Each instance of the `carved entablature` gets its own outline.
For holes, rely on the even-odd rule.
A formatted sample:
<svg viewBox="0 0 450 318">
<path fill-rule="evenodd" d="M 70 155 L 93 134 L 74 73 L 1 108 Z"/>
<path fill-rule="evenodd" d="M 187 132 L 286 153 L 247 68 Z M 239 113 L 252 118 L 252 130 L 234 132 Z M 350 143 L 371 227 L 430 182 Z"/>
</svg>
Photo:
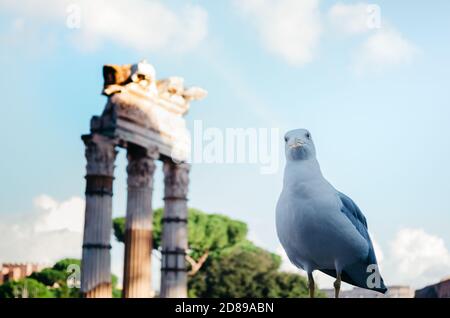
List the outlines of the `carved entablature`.
<svg viewBox="0 0 450 318">
<path fill-rule="evenodd" d="M 184 83 L 184 79 L 180 77 L 168 77 L 170 78 L 159 80 L 156 83 L 158 93 L 160 98 L 172 103 L 179 105 L 189 104 L 190 101 L 195 100 L 200 100 L 204 98 L 207 94 L 205 90 L 199 87 L 195 87 L 185 88 Z"/>
<path fill-rule="evenodd" d="M 175 159 L 183 161 L 190 149 L 190 140 L 185 121 L 183 117 L 189 109 L 190 101 L 199 100 L 205 97 L 208 92 L 198 87 L 185 88 L 184 79 L 180 77 L 170 77 L 166 79 L 157 80 L 154 67 L 145 61 L 139 63 L 124 65 L 105 65 L 103 69 L 104 83 L 103 94 L 109 98 L 101 117 L 95 117 L 91 123 L 91 131 L 111 135 L 127 142 L 131 142 L 144 147 L 151 145 L 156 145 L 162 155 L 171 156 L 175 146 L 177 154 Z"/>
<path fill-rule="evenodd" d="M 111 96 L 118 93 L 128 92 L 132 93 L 141 98 L 147 98 L 176 113 L 185 114 L 189 108 L 190 101 L 203 99 L 207 94 L 206 90 L 199 87 L 192 87 L 186 88 L 184 85 L 184 79 L 180 77 L 170 77 L 166 79 L 156 80 L 156 73 L 154 67 L 144 60 L 136 64 L 116 65 L 105 65 L 103 69 L 104 83 L 103 94 L 107 96 Z M 179 107 L 175 107 L 169 104 L 174 104 Z"/>
</svg>

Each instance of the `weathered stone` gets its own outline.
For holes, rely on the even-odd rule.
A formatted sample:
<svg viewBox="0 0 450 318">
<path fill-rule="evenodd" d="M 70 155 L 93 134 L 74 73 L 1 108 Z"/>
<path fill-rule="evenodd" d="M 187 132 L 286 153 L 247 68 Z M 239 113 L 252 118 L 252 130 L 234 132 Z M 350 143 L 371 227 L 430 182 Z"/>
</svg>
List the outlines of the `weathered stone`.
<svg viewBox="0 0 450 318">
<path fill-rule="evenodd" d="M 110 242 L 112 219 L 112 186 L 114 166 L 114 162 L 116 157 L 115 140 L 101 135 L 94 134 L 87 136 L 82 136 L 86 146 L 85 156 L 87 160 L 85 222 L 83 241 L 83 246 L 81 288 L 84 297 L 111 297 Z"/>
<path fill-rule="evenodd" d="M 103 93 L 109 99 L 101 116 L 94 116 L 91 120 L 91 134 L 82 137 L 86 147 L 86 208 L 82 268 L 82 289 L 84 297 L 111 297 L 110 244 L 114 162 L 117 153 L 115 146 L 128 148 L 128 189 L 125 243 L 124 288 L 123 297 L 152 297 L 151 289 L 152 209 L 151 205 L 155 159 L 164 160 L 165 187 L 165 209 L 162 245 L 162 264 L 161 297 L 187 297 L 187 280 L 185 258 L 188 245 L 187 236 L 187 201 L 189 165 L 185 164 L 190 148 L 190 139 L 183 116 L 189 109 L 189 102 L 206 97 L 206 91 L 197 87 L 185 88 L 183 79 L 177 76 L 157 81 L 155 69 L 145 61 L 131 65 L 107 65 L 103 67 L 104 84 Z"/>
<path fill-rule="evenodd" d="M 152 241 L 152 208 L 151 204 L 152 200 L 153 176 L 156 165 L 154 161 L 158 156 L 157 149 L 147 149 L 129 144 L 127 156 L 128 160 L 127 172 L 128 174 L 128 191 L 126 220 L 125 241 L 125 254 L 124 271 L 123 294 L 124 298 L 142 298 L 151 297 L 153 294 L 151 286 L 151 263 Z"/>
<path fill-rule="evenodd" d="M 185 256 L 188 245 L 187 218 L 187 198 L 189 179 L 189 172 L 190 166 L 187 164 L 176 164 L 167 160 L 164 164 L 164 178 L 165 188 L 162 242 L 161 279 L 161 288 L 160 293 L 162 298 L 183 298 L 187 297 L 187 276 Z"/>
</svg>

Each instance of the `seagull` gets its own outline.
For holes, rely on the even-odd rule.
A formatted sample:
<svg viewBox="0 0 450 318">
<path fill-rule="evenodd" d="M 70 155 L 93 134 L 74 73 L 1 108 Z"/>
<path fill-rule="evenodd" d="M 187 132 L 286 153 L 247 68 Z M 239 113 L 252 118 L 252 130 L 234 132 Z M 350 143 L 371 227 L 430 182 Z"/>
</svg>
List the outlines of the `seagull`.
<svg viewBox="0 0 450 318">
<path fill-rule="evenodd" d="M 373 245 L 368 230 L 366 218 L 351 198 L 335 189 L 323 176 L 318 162 L 316 158 L 316 152 L 311 133 L 305 129 L 295 129 L 285 134 L 285 147 L 286 163 L 283 186 L 276 208 L 276 226 L 279 239 L 290 261 L 296 266 L 307 272 L 310 297 L 314 297 L 315 286 L 313 276 L 313 271 L 318 270 L 337 279 L 334 281 L 335 297 L 339 298 L 341 280 L 352 285 L 382 293 L 386 293 L 387 289 L 379 271 Z"/>
</svg>

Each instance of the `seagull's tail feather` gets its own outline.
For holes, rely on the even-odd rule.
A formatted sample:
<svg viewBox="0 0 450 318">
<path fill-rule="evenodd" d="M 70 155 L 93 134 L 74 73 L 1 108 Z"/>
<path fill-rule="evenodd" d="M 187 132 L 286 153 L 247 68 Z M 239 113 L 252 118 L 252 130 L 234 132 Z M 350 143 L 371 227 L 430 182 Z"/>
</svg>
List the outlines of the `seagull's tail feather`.
<svg viewBox="0 0 450 318">
<path fill-rule="evenodd" d="M 388 291 L 381 276 L 379 276 L 380 282 L 379 286 L 372 287 L 367 284 L 373 282 L 372 277 L 373 273 L 369 271 L 368 273 L 366 270 L 367 266 L 359 263 L 355 263 L 355 264 L 348 266 L 344 268 L 341 274 L 341 279 L 345 282 L 354 286 L 374 291 L 385 294 Z M 326 274 L 335 278 L 337 277 L 336 270 L 319 270 Z"/>
<path fill-rule="evenodd" d="M 341 280 L 355 286 L 385 294 L 387 289 L 379 271 L 376 257 L 373 245 L 367 231 L 365 232 L 369 247 L 369 252 L 366 259 L 344 267 L 341 274 Z M 335 278 L 337 277 L 335 270 L 320 270 L 324 273 Z"/>
</svg>

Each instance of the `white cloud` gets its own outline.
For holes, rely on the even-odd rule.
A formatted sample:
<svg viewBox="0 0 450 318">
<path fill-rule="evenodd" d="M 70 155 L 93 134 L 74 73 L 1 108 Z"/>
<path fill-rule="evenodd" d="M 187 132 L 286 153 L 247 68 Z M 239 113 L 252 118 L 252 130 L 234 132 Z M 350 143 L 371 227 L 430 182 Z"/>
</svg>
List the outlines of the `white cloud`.
<svg viewBox="0 0 450 318">
<path fill-rule="evenodd" d="M 0 264 L 6 262 L 32 262 L 48 266 L 52 265 L 57 261 L 65 257 L 81 258 L 85 205 L 85 200 L 76 196 L 60 202 L 48 195 L 43 194 L 34 198 L 34 211 L 19 215 L 0 213 L 0 232 L 3 238 L 0 242 Z M 123 277 L 124 249 L 124 244 L 112 237 L 111 264 L 112 272 L 118 276 L 120 285 Z M 159 290 L 160 262 L 155 256 L 152 260 L 152 274 L 154 289 Z"/>
<path fill-rule="evenodd" d="M 450 276 L 450 252 L 446 247 L 443 239 L 427 233 L 421 229 L 414 229 L 406 228 L 399 231 L 391 242 L 387 255 L 382 251 L 381 247 L 376 240 L 372 239 L 379 266 L 385 282 L 388 286 L 397 285 L 408 285 L 415 289 L 421 288 L 438 282 L 442 279 Z M 282 261 L 281 270 L 293 273 L 299 273 L 306 276 L 305 272 L 299 269 L 290 262 L 281 244 L 276 250 L 276 253 L 282 257 Z M 333 285 L 334 279 L 318 271 L 314 271 L 314 278 L 320 289 L 332 289 Z M 351 285 L 345 284 L 342 289 L 353 289 Z"/>
<path fill-rule="evenodd" d="M 50 264 L 64 257 L 81 257 L 82 235 L 82 228 L 84 216 L 84 200 L 78 197 L 74 197 L 62 202 L 58 202 L 49 196 L 45 195 L 41 195 L 34 199 L 36 210 L 35 212 L 20 215 L 5 217 L 0 224 L 0 232 L 5 239 L 0 240 L 0 262 L 35 262 L 43 264 Z"/>
<path fill-rule="evenodd" d="M 290 64 L 298 66 L 311 62 L 315 57 L 323 27 L 319 7 L 319 0 L 251 0 L 243 1 L 235 0 L 236 5 L 257 29 L 264 45 L 267 50 L 281 57 Z M 356 51 L 355 61 L 353 66 L 358 73 L 365 71 L 378 71 L 388 67 L 410 63 L 419 51 L 408 39 L 382 16 L 382 12 L 379 6 L 361 2 L 354 4 L 347 4 L 337 3 L 330 8 L 326 16 L 329 27 L 325 32 L 330 33 L 353 36 L 358 35 L 365 35 L 366 37 Z"/>
<path fill-rule="evenodd" d="M 356 50 L 355 58 L 353 67 L 358 74 L 367 71 L 380 71 L 390 67 L 411 63 L 419 50 L 392 24 L 383 17 L 381 8 L 377 6 L 365 3 L 349 4 L 338 3 L 332 6 L 328 13 L 328 20 L 332 30 L 335 34 L 348 35 L 365 35 L 367 36 L 362 43 Z"/>
<path fill-rule="evenodd" d="M 34 58 L 39 57 L 43 57 L 52 52 L 58 42 L 55 34 L 43 34 L 37 30 L 29 20 L 22 18 L 15 18 L 8 22 L 5 21 L 5 24 L 2 32 L 0 32 L 0 46 L 7 48 L 0 51 L 0 56 L 4 59 L 10 59 L 12 53 L 16 58 L 18 53 L 21 57 Z M 12 48 L 20 49 L 13 52 L 8 52 L 8 50 Z M 32 47 L 32 50 L 25 49 Z"/>
<path fill-rule="evenodd" d="M 416 229 L 406 228 L 399 231 L 390 246 L 390 277 L 400 283 L 409 284 L 417 288 L 423 287 L 426 285 L 438 282 L 443 278 L 450 274 L 450 252 L 446 247 L 443 239 L 434 235 L 429 234 L 421 229 Z"/>
<path fill-rule="evenodd" d="M 328 13 L 328 17 L 330 24 L 334 31 L 339 33 L 352 35 L 357 34 L 365 33 L 370 31 L 372 24 L 369 22 L 373 21 L 372 16 L 373 12 L 369 9 L 372 8 L 367 4 L 363 3 L 359 3 L 351 5 L 338 3 L 331 7 Z"/>
<path fill-rule="evenodd" d="M 40 195 L 34 199 L 35 206 L 41 211 L 41 216 L 35 226 L 35 230 L 38 232 L 54 231 L 61 230 L 66 230 L 74 232 L 83 232 L 83 226 L 85 201 L 78 197 L 73 197 L 63 202 L 59 203 L 48 195 Z"/>
<path fill-rule="evenodd" d="M 271 52 L 281 57 L 291 64 L 297 66 L 305 64 L 313 60 L 320 36 L 322 27 L 321 26 L 320 15 L 318 7 L 318 0 L 250 0 L 244 1 L 236 0 L 235 4 L 253 23 L 260 34 L 262 40 L 265 47 Z"/>
<path fill-rule="evenodd" d="M 382 269 L 382 265 L 384 260 L 384 254 L 382 249 L 379 243 L 374 239 L 372 234 L 369 234 L 372 240 L 372 245 L 373 243 L 374 250 L 380 270 Z"/>
<path fill-rule="evenodd" d="M 188 51 L 196 47 L 207 36 L 207 24 L 208 16 L 206 11 L 198 5 L 186 5 L 175 11 L 161 1 L 133 0 L 126 1 L 114 0 L 99 0 L 95 1 L 81 0 L 75 2 L 68 0 L 43 0 L 39 1 L 29 0 L 21 1 L 1 0 L 0 5 L 1 11 L 8 11 L 26 20 L 32 20 L 34 27 L 43 27 L 48 25 L 65 29 L 73 35 L 72 42 L 77 46 L 83 49 L 94 49 L 105 43 L 112 43 L 144 53 L 160 50 L 168 50 L 178 52 Z M 70 29 L 67 24 L 78 19 L 79 12 L 80 29 Z"/>
<path fill-rule="evenodd" d="M 366 40 L 358 50 L 355 65 L 356 69 L 358 72 L 366 70 L 372 71 L 376 71 L 387 67 L 411 63 L 418 52 L 418 49 L 411 43 L 398 31 L 392 28 L 384 28 L 378 31 L 377 31 Z"/>
</svg>

